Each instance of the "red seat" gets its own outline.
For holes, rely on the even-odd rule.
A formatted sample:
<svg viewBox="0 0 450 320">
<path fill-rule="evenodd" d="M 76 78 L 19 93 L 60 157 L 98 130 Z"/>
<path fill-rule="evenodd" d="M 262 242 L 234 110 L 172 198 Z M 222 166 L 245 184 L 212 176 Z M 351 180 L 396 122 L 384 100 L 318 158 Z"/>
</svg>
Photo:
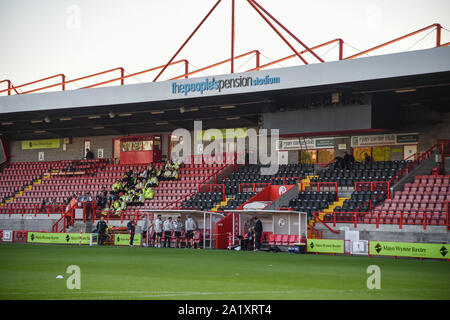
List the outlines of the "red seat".
<svg viewBox="0 0 450 320">
<path fill-rule="evenodd" d="M 281 245 L 282 243 L 282 235 L 277 234 L 276 233 L 275 238 L 274 240 L 276 245 Z"/>
<path fill-rule="evenodd" d="M 288 245 L 289 243 L 289 235 L 282 235 L 281 244 L 284 245 Z"/>
<path fill-rule="evenodd" d="M 268 241 L 269 245 L 274 245 L 275 243 L 275 235 L 271 233 L 270 233 L 268 237 Z"/>
<path fill-rule="evenodd" d="M 298 243 L 299 241 L 299 236 L 297 235 L 290 235 L 289 238 L 289 244 L 292 245 L 295 243 Z"/>
</svg>

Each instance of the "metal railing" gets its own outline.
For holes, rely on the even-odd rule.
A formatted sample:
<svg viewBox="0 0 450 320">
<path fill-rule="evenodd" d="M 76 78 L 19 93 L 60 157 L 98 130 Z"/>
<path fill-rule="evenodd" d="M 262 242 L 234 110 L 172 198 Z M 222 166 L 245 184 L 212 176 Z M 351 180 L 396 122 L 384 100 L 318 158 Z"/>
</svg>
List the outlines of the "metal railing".
<svg viewBox="0 0 450 320">
<path fill-rule="evenodd" d="M 338 60 L 348 60 L 356 58 L 400 41 L 431 29 L 436 29 L 436 42 L 435 47 L 441 47 L 450 45 L 450 42 L 441 43 L 442 37 L 441 38 L 442 25 L 435 23 L 389 41 L 346 57 L 344 57 L 343 50 L 344 39 L 339 38 L 328 41 L 310 48 L 302 42 L 276 19 L 266 10 L 254 0 L 248 0 L 248 2 L 265 21 L 282 39 L 292 50 L 294 54 L 276 60 L 260 66 L 260 51 L 253 50 L 234 57 L 234 50 L 231 58 L 198 69 L 193 71 L 189 71 L 189 61 L 185 59 L 173 61 L 178 54 L 192 37 L 217 6 L 221 0 L 219 0 L 208 13 L 179 49 L 166 64 L 126 75 L 123 67 L 119 67 L 99 72 L 89 75 L 66 81 L 66 76 L 61 73 L 16 86 L 15 87 L 9 79 L 0 80 L 0 83 L 4 82 L 8 85 L 7 89 L 0 90 L 0 94 L 6 92 L 9 96 L 13 91 L 17 94 L 23 94 L 36 92 L 55 87 L 60 87 L 63 92 L 68 84 L 95 77 L 116 71 L 120 71 L 120 77 L 118 77 L 83 87 L 84 88 L 91 88 L 119 81 L 122 86 L 125 79 L 153 71 L 161 70 L 152 82 L 157 81 L 160 76 L 169 66 L 181 63 L 185 65 L 185 73 L 171 79 L 172 80 L 183 78 L 187 78 L 191 75 L 213 68 L 226 63 L 231 62 L 233 74 L 234 60 L 253 54 L 256 56 L 256 67 L 246 71 L 254 71 L 263 69 L 273 65 L 296 57 L 300 58 L 303 63 L 308 64 L 303 55 L 307 53 L 312 55 L 321 62 L 325 61 L 318 56 L 314 50 L 336 43 L 339 45 L 339 53 Z M 265 15 L 266 15 L 276 23 L 306 49 L 298 52 L 275 27 Z M 59 77 L 61 78 L 61 82 L 22 92 L 16 90 Z"/>
</svg>

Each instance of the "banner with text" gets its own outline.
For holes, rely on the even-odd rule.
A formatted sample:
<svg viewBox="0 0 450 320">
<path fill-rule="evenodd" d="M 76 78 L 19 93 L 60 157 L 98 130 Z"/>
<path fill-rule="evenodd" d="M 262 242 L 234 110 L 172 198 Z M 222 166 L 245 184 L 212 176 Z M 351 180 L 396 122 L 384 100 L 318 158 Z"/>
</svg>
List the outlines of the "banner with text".
<svg viewBox="0 0 450 320">
<path fill-rule="evenodd" d="M 60 139 L 43 139 L 39 140 L 32 140 L 22 141 L 22 150 L 41 149 L 59 149 L 60 147 Z"/>
<path fill-rule="evenodd" d="M 318 239 L 308 239 L 307 244 L 307 250 L 308 252 L 329 253 L 344 253 L 344 240 L 338 240 Z"/>
<path fill-rule="evenodd" d="M 448 252 L 449 244 L 423 243 L 392 242 L 376 241 L 370 241 L 369 248 L 369 254 L 377 256 L 397 256 L 423 258 L 449 259 Z"/>
<path fill-rule="evenodd" d="M 27 243 L 38 243 L 61 244 L 82 244 L 89 245 L 90 241 L 90 233 L 48 233 L 32 232 L 28 232 Z"/>
<path fill-rule="evenodd" d="M 130 235 L 128 234 L 116 234 L 114 237 L 114 245 L 129 245 L 130 239 Z M 139 234 L 135 234 L 133 241 L 133 245 L 136 246 L 140 246 L 141 244 L 141 235 Z"/>
</svg>

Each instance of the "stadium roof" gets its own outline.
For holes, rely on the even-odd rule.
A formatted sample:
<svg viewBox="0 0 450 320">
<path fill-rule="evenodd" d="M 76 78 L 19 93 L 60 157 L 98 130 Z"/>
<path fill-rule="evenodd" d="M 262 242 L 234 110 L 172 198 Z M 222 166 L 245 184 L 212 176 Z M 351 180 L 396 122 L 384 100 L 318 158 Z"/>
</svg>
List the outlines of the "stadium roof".
<svg viewBox="0 0 450 320">
<path fill-rule="evenodd" d="M 0 130 L 7 138 L 15 140 L 23 139 L 103 135 L 114 134 L 127 135 L 148 132 L 172 131 L 177 128 L 193 129 L 193 120 L 203 120 L 204 128 L 216 128 L 257 126 L 261 113 L 274 111 L 285 106 L 292 106 L 303 97 L 315 94 L 327 95 L 334 92 L 343 92 L 369 94 L 380 92 L 405 93 L 413 101 L 425 100 L 437 105 L 449 99 L 450 71 L 450 46 L 430 49 L 300 66 L 186 79 L 66 91 L 11 95 L 0 97 Z"/>
</svg>

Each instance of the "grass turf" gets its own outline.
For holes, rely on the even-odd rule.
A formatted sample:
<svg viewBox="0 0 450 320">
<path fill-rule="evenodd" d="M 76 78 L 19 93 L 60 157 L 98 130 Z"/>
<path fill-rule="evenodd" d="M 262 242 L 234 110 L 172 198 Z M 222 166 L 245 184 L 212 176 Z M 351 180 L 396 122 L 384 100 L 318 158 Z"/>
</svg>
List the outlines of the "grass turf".
<svg viewBox="0 0 450 320">
<path fill-rule="evenodd" d="M 241 252 L 233 251 L 114 247 L 92 247 L 82 246 L 1 244 L 0 249 L 0 299 L 175 299 L 179 300 L 212 299 L 230 300 L 297 299 L 450 299 L 450 264 L 446 261 L 338 256 L 257 252 Z M 81 289 L 69 290 L 66 286 L 67 275 L 66 270 L 69 265 L 78 265 L 81 270 Z M 378 265 L 381 270 L 381 290 L 369 290 L 365 284 L 370 275 L 365 272 L 369 265 Z M 63 275 L 65 279 L 56 279 L 56 275 Z"/>
</svg>

